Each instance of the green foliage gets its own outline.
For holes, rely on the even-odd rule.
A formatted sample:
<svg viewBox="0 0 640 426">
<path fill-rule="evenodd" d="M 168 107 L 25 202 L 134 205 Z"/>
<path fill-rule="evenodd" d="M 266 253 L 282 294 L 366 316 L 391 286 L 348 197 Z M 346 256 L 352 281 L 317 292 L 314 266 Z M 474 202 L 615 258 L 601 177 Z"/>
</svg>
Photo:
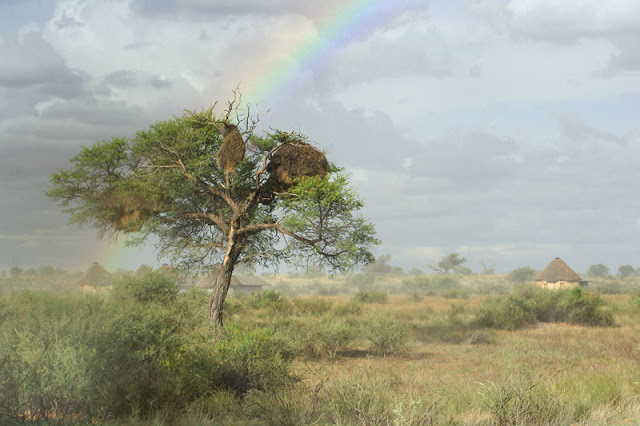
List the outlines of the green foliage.
<svg viewBox="0 0 640 426">
<path fill-rule="evenodd" d="M 333 310 L 333 314 L 340 317 L 345 316 L 357 316 L 361 314 L 363 309 L 362 304 L 355 301 L 344 303 L 334 306 Z"/>
<path fill-rule="evenodd" d="M 158 271 L 146 270 L 141 274 L 123 274 L 115 278 L 113 284 L 112 292 L 114 296 L 124 298 L 131 298 L 141 302 L 152 302 L 167 303 L 175 300 L 178 294 L 178 289 L 175 278 L 165 273 Z"/>
<path fill-rule="evenodd" d="M 480 408 L 491 416 L 492 424 L 504 425 L 513 424 L 532 424 L 540 425 L 573 423 L 571 417 L 567 415 L 568 411 L 559 395 L 553 395 L 544 382 L 534 382 L 527 374 L 513 374 L 502 383 L 487 382 L 479 384 L 480 388 L 479 393 L 480 397 L 479 402 Z"/>
<path fill-rule="evenodd" d="M 461 257 L 460 253 L 451 253 L 437 262 L 437 270 L 438 270 L 444 273 L 448 273 L 453 270 L 457 268 L 462 266 L 468 259 Z"/>
<path fill-rule="evenodd" d="M 478 325 L 484 327 L 508 330 L 515 330 L 521 328 L 527 324 L 531 324 L 535 322 L 535 317 L 524 309 L 517 301 L 510 297 L 504 298 L 494 299 L 481 308 L 478 315 Z"/>
<path fill-rule="evenodd" d="M 630 265 L 622 265 L 618 267 L 618 273 L 619 275 L 623 280 L 631 276 L 635 273 L 635 269 Z"/>
<path fill-rule="evenodd" d="M 404 273 L 401 267 L 393 266 L 390 264 L 391 258 L 391 254 L 387 254 L 377 257 L 374 262 L 363 267 L 363 272 L 378 275 L 389 275 L 393 274 L 397 275 L 401 275 Z"/>
<path fill-rule="evenodd" d="M 295 353 L 295 347 L 283 336 L 268 328 L 258 328 L 250 329 L 237 326 L 231 326 L 226 330 L 227 336 L 216 345 L 215 351 L 218 361 L 215 382 L 217 386 L 233 392 L 238 395 L 246 394 L 249 390 L 256 389 L 260 390 L 273 389 L 289 384 L 296 379 L 290 375 L 290 363 Z"/>
<path fill-rule="evenodd" d="M 404 325 L 388 317 L 381 316 L 379 317 L 368 318 L 361 324 L 361 335 L 369 341 L 371 345 L 371 349 L 375 352 L 384 356 L 398 352 L 404 347 L 408 339 L 408 330 Z"/>
<path fill-rule="evenodd" d="M 338 352 L 346 350 L 357 335 L 357 330 L 353 327 L 353 323 L 343 319 L 330 316 L 325 316 L 322 318 L 306 321 L 302 324 L 295 325 L 296 329 L 291 331 L 295 332 L 297 342 L 302 352 L 307 356 L 311 358 L 316 358 L 324 355 L 330 358 L 335 358 Z"/>
<path fill-rule="evenodd" d="M 610 326 L 614 324 L 613 318 L 610 312 L 601 309 L 603 302 L 600 296 L 595 293 L 585 291 L 579 287 L 562 291 L 552 291 L 541 289 L 531 286 L 523 286 L 515 289 L 511 295 L 505 297 L 490 299 L 480 310 L 478 316 L 478 324 L 481 326 L 500 329 L 514 330 L 537 322 L 568 322 L 574 324 L 597 326 Z"/>
<path fill-rule="evenodd" d="M 293 303 L 297 310 L 299 315 L 305 315 L 316 316 L 324 314 L 330 311 L 333 306 L 333 302 L 329 299 L 321 297 L 316 296 L 308 299 L 304 299 L 300 298 L 293 299 Z"/>
<path fill-rule="evenodd" d="M 258 309 L 262 308 L 276 304 L 285 298 L 276 290 L 269 289 L 259 292 L 255 292 L 250 295 L 248 301 L 249 306 L 254 309 Z"/>
<path fill-rule="evenodd" d="M 22 268 L 18 266 L 12 266 L 9 270 L 10 275 L 14 277 L 20 276 L 24 272 L 23 268 Z"/>
<path fill-rule="evenodd" d="M 637 294 L 632 295 L 630 299 L 629 300 L 629 304 L 636 310 L 640 311 L 640 293 L 635 293 Z"/>
<path fill-rule="evenodd" d="M 369 291 L 358 291 L 353 297 L 354 302 L 366 303 L 387 303 L 387 296 L 385 293 L 378 291 L 371 290 Z"/>
<path fill-rule="evenodd" d="M 293 195 L 283 201 L 284 217 L 282 223 L 285 228 L 299 235 L 302 239 L 293 239 L 287 249 L 288 256 L 299 263 L 308 262 L 310 256 L 315 256 L 319 253 L 323 254 L 322 260 L 330 265 L 334 270 L 345 271 L 350 270 L 358 264 L 367 264 L 373 262 L 375 258 L 367 248 L 380 243 L 374 238 L 374 226 L 363 218 L 353 215 L 365 205 L 353 189 L 349 187 L 346 175 L 337 173 L 322 177 L 317 176 L 298 179 L 293 187 L 288 190 Z M 304 241 L 319 241 L 310 245 Z"/>
<path fill-rule="evenodd" d="M 521 267 L 510 272 L 507 276 L 507 280 L 514 283 L 525 283 L 533 281 L 536 274 L 535 270 L 527 266 Z"/>
<path fill-rule="evenodd" d="M 250 329 L 230 328 L 226 338 L 217 345 L 212 344 L 202 313 L 206 300 L 199 292 L 189 292 L 166 304 L 142 302 L 135 297 L 57 296 L 46 293 L 19 292 L 2 298 L 0 305 L 0 418 L 13 421 L 54 419 L 60 422 L 95 422 L 99 420 L 137 416 L 145 417 L 160 412 L 178 414 L 192 404 L 219 390 L 226 390 L 241 395 L 252 389 L 274 389 L 291 381 L 290 362 L 295 350 L 288 341 L 271 329 Z"/>
<path fill-rule="evenodd" d="M 606 265 L 602 264 L 594 264 L 589 267 L 587 273 L 590 277 L 601 278 L 605 277 L 609 275 L 609 269 Z"/>
</svg>

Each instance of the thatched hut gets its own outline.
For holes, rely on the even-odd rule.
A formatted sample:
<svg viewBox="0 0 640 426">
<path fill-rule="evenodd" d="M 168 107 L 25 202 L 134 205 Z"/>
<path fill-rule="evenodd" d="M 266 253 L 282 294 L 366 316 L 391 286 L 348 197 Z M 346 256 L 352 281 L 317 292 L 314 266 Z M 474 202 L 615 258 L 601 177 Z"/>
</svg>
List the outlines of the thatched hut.
<svg viewBox="0 0 640 426">
<path fill-rule="evenodd" d="M 77 282 L 77 285 L 80 286 L 83 291 L 90 290 L 102 287 L 108 287 L 112 285 L 112 278 L 109 272 L 97 262 L 94 262 L 82 275 Z"/>
<path fill-rule="evenodd" d="M 555 258 L 547 267 L 535 276 L 536 286 L 547 289 L 558 290 L 586 286 L 588 282 L 584 280 L 576 273 L 560 258 Z"/>
<path fill-rule="evenodd" d="M 258 277 L 250 276 L 253 278 L 243 277 L 241 282 L 234 274 L 231 278 L 230 288 L 230 292 L 234 294 L 244 294 L 263 290 L 263 286 L 268 286 L 268 283 Z M 211 291 L 215 284 L 217 268 L 205 274 L 196 284 L 195 287 Z"/>
</svg>

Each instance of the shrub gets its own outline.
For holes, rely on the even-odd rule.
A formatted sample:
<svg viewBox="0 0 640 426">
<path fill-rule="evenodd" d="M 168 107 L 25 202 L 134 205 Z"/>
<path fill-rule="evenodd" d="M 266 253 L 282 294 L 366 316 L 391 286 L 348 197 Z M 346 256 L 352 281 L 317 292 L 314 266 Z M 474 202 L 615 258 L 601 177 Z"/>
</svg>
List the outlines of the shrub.
<svg viewBox="0 0 640 426">
<path fill-rule="evenodd" d="M 578 324 L 596 326 L 610 326 L 614 324 L 614 320 L 611 312 L 601 310 L 603 302 L 600 296 L 592 292 L 586 292 L 579 287 L 559 293 L 557 306 L 558 318 L 574 324 Z"/>
<path fill-rule="evenodd" d="M 449 290 L 445 290 L 442 294 L 442 298 L 443 297 L 447 299 L 465 299 L 469 298 L 469 292 L 458 289 L 447 289 Z"/>
<path fill-rule="evenodd" d="M 514 330 L 536 322 L 567 322 L 575 324 L 598 326 L 612 326 L 614 322 L 612 314 L 601 309 L 603 302 L 600 296 L 592 292 L 586 292 L 578 287 L 573 289 L 561 291 L 552 291 L 541 289 L 531 286 L 516 287 L 511 295 L 503 298 L 495 298 L 490 300 L 480 309 L 478 317 L 478 324 L 482 326 L 501 329 Z"/>
<path fill-rule="evenodd" d="M 159 271 L 145 270 L 142 274 L 138 275 L 130 274 L 123 274 L 115 278 L 113 285 L 112 294 L 116 297 L 127 298 L 131 298 L 141 302 L 153 302 L 166 303 L 175 300 L 178 294 L 178 289 L 175 278 L 168 274 Z"/>
<path fill-rule="evenodd" d="M 489 301 L 480 309 L 477 320 L 478 325 L 484 327 L 509 330 L 515 330 L 521 328 L 527 324 L 531 324 L 535 322 L 535 317 L 531 314 L 527 312 L 510 296 L 506 298 L 494 298 Z"/>
<path fill-rule="evenodd" d="M 370 290 L 368 291 L 359 291 L 353 296 L 353 300 L 357 302 L 366 303 L 387 303 L 387 296 L 385 293 L 378 291 Z"/>
<path fill-rule="evenodd" d="M 284 298 L 277 290 L 264 290 L 266 291 L 252 293 L 249 298 L 248 301 L 249 306 L 254 309 L 258 309 L 263 308 L 270 305 L 273 305 L 280 301 Z"/>
<path fill-rule="evenodd" d="M 507 280 L 511 282 L 518 283 L 525 283 L 533 280 L 536 274 L 535 270 L 527 266 L 521 267 L 510 272 L 507 276 Z"/>
<path fill-rule="evenodd" d="M 218 363 L 215 382 L 218 387 L 231 391 L 237 395 L 244 395 L 251 389 L 264 390 L 278 388 L 296 380 L 290 373 L 290 363 L 295 353 L 295 349 L 291 342 L 270 328 L 260 328 L 250 329 L 237 326 L 232 326 L 226 329 L 226 338 L 217 343 L 215 350 Z"/>
<path fill-rule="evenodd" d="M 357 316 L 361 314 L 363 310 L 362 305 L 363 304 L 353 301 L 349 302 L 335 305 L 332 311 L 335 316 Z"/>
<path fill-rule="evenodd" d="M 346 350 L 357 334 L 355 329 L 345 320 L 337 319 L 331 316 L 327 316 L 319 320 L 313 321 L 306 321 L 303 331 L 301 333 L 300 345 L 307 355 L 311 357 L 316 357 L 321 354 L 325 354 L 331 358 L 335 358 L 338 352 Z"/>
<path fill-rule="evenodd" d="M 403 348 L 408 338 L 408 331 L 403 325 L 387 317 L 376 317 L 366 320 L 361 327 L 361 333 L 371 344 L 371 349 L 375 352 L 384 356 L 395 353 Z"/>
<path fill-rule="evenodd" d="M 633 309 L 640 310 L 640 293 L 635 293 L 637 294 L 632 295 L 630 299 L 629 298 L 629 303 Z"/>
<path fill-rule="evenodd" d="M 331 310 L 333 303 L 332 301 L 326 298 L 318 297 L 311 297 L 313 298 L 307 299 L 296 298 L 292 300 L 299 314 L 306 315 L 310 315 L 315 316 L 323 314 Z"/>
</svg>

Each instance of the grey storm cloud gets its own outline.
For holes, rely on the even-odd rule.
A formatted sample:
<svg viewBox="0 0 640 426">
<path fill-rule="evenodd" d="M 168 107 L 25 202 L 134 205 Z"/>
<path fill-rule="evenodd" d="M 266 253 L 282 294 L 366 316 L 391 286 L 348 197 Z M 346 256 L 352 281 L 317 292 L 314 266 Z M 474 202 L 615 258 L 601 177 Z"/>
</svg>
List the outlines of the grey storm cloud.
<svg viewBox="0 0 640 426">
<path fill-rule="evenodd" d="M 143 85 L 150 85 L 156 88 L 162 88 L 171 87 L 173 83 L 169 80 L 165 79 L 160 76 L 134 70 L 119 70 L 108 74 L 103 80 L 104 84 L 123 88 L 140 86 Z"/>
<path fill-rule="evenodd" d="M 583 40 L 606 40 L 619 51 L 612 56 L 609 64 L 597 73 L 602 76 L 608 76 L 621 72 L 640 70 L 640 58 L 636 42 L 640 34 L 640 2 L 603 2 L 595 0 L 584 1 L 579 5 L 572 2 L 551 2 L 547 0 L 512 0 L 507 6 L 510 12 L 510 28 L 513 36 L 541 40 L 556 43 L 573 43 Z"/>
<path fill-rule="evenodd" d="M 343 0 L 329 0 L 321 2 L 317 2 L 290 0 L 274 0 L 267 2 L 259 0 L 250 0 L 233 2 L 218 0 L 132 0 L 131 9 L 142 16 L 186 16 L 190 18 L 233 15 L 265 15 L 300 14 L 314 20 L 324 11 L 339 8 L 345 4 Z M 397 0 L 395 7 L 404 10 L 424 10 L 429 4 L 429 0 Z"/>
<path fill-rule="evenodd" d="M 22 89 L 33 88 L 45 94 L 65 98 L 76 97 L 82 93 L 82 84 L 83 78 L 82 73 L 69 69 L 61 56 L 57 54 L 47 42 L 43 40 L 40 34 L 35 32 L 30 32 L 21 37 L 16 34 L 9 34 L 0 45 L 0 55 L 3 59 L 0 69 L 0 86 L 10 89 Z"/>
</svg>

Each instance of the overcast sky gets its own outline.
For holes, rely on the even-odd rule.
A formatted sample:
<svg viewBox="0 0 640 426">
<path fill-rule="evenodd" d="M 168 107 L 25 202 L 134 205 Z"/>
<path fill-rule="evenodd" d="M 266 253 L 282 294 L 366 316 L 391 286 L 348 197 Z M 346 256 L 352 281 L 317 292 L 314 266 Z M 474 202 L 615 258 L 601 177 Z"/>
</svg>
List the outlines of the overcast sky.
<svg viewBox="0 0 640 426">
<path fill-rule="evenodd" d="M 153 123 L 218 100 L 224 102 L 238 83 L 265 112 L 262 125 L 302 131 L 327 152 L 329 160 L 347 168 L 383 243 L 376 254 L 391 254 L 394 265 L 422 268 L 450 252 L 460 252 L 476 272 L 484 261 L 504 273 L 522 265 L 542 269 L 556 256 L 580 273 L 595 263 L 640 266 L 640 119 L 640 2 L 636 0 L 351 0 L 307 2 L 296 0 L 70 0 L 0 0 L 0 267 L 49 264 L 81 269 L 96 259 L 111 269 L 155 262 L 154 247 L 124 251 L 118 242 L 99 241 L 94 230 L 69 226 L 59 207 L 45 197 L 49 176 L 83 146 L 116 136 L 126 136 Z"/>
</svg>

